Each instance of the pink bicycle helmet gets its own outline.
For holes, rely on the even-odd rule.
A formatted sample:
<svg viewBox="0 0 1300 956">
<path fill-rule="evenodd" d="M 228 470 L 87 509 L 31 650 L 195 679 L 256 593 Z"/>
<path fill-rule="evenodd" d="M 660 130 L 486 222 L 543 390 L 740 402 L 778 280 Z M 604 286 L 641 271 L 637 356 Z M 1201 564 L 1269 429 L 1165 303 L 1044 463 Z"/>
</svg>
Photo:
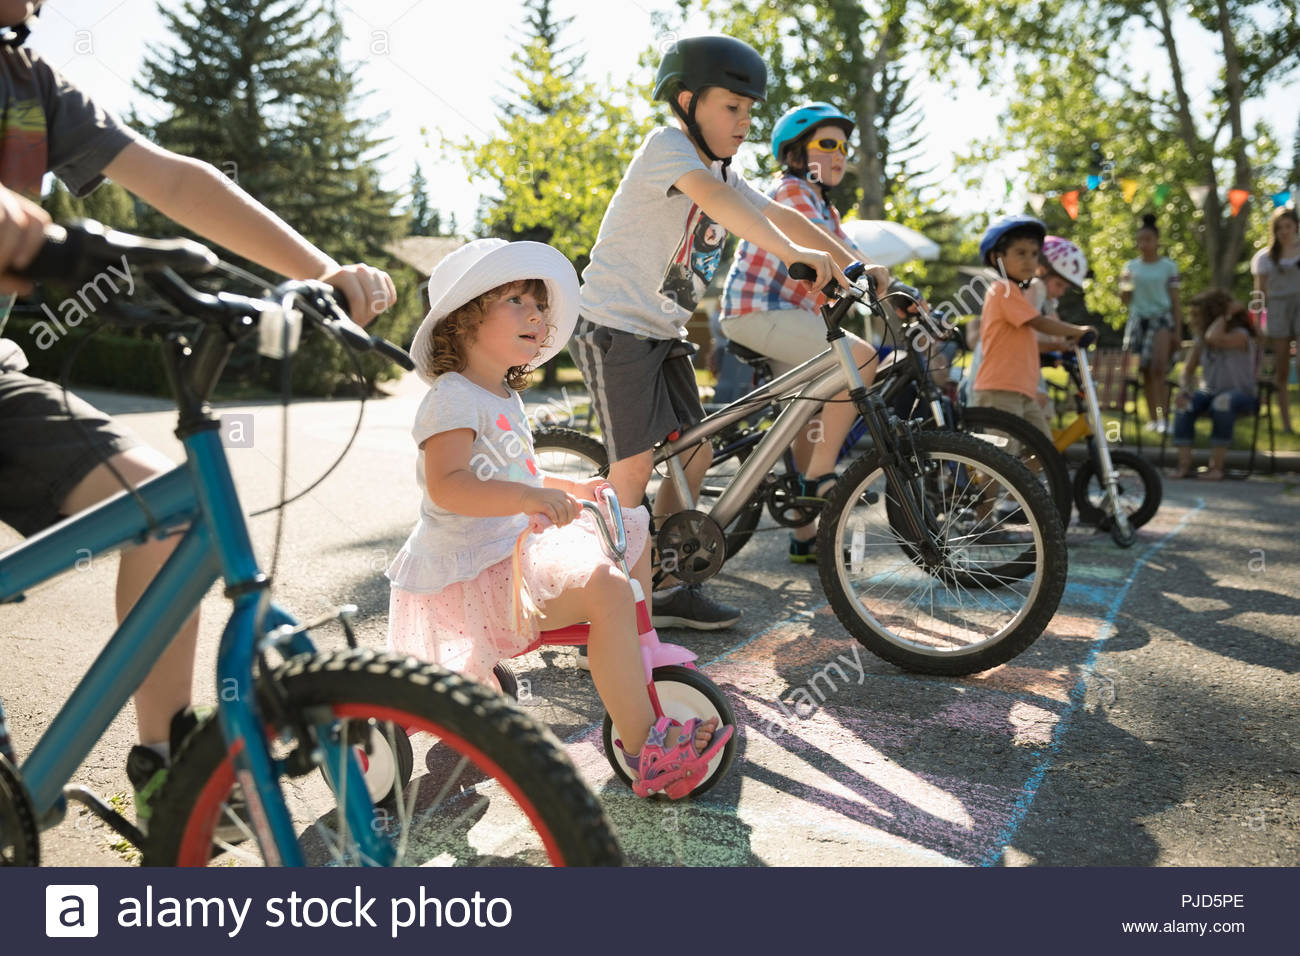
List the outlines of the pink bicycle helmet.
<svg viewBox="0 0 1300 956">
<path fill-rule="evenodd" d="M 1087 261 L 1083 252 L 1072 242 L 1062 237 L 1049 235 L 1044 239 L 1041 249 L 1041 256 L 1050 268 L 1074 287 L 1081 290 L 1088 271 Z"/>
</svg>

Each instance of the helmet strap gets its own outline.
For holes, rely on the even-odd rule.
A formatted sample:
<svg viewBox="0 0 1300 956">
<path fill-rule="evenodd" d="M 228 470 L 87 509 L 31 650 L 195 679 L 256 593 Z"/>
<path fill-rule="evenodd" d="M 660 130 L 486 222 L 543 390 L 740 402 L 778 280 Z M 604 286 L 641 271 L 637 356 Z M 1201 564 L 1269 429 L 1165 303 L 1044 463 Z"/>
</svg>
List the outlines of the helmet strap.
<svg viewBox="0 0 1300 956">
<path fill-rule="evenodd" d="M 691 92 L 691 99 L 689 111 L 683 111 L 678 102 L 676 94 L 669 99 L 671 110 L 686 124 L 688 136 L 703 153 L 713 162 L 721 162 L 723 175 L 725 181 L 731 159 L 717 156 L 709 147 L 695 116 L 699 97 L 695 92 Z"/>
</svg>

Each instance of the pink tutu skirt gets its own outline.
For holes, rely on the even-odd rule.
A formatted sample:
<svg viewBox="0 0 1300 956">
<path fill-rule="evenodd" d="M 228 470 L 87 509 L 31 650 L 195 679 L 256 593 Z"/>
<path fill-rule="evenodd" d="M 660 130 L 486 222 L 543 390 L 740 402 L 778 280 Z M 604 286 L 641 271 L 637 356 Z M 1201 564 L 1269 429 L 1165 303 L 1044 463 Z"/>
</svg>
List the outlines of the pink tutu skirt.
<svg viewBox="0 0 1300 956">
<path fill-rule="evenodd" d="M 388 650 L 400 655 L 411 655 L 490 684 L 495 663 L 519 655 L 535 642 L 546 621 L 528 620 L 520 628 L 516 615 L 512 558 L 508 556 L 469 580 L 453 583 L 437 593 L 416 593 L 394 585 L 390 591 Z M 546 602 L 571 589 L 584 586 L 597 567 L 615 563 L 604 551 L 603 540 L 590 515 L 586 512 L 565 527 L 551 527 L 524 540 L 519 569 L 533 602 L 544 612 Z M 649 515 L 644 507 L 623 510 L 629 570 L 633 567 L 647 544 Z"/>
</svg>

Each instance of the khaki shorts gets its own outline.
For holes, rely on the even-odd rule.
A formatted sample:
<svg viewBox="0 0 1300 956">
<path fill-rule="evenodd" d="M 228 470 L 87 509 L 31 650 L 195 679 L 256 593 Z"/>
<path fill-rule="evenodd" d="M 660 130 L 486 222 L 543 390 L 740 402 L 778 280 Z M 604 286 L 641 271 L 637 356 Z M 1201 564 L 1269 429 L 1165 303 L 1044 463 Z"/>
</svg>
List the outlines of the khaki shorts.
<svg viewBox="0 0 1300 956">
<path fill-rule="evenodd" d="M 1018 392 L 1003 390 L 986 390 L 976 389 L 973 393 L 975 406 L 1000 409 L 1025 420 L 1032 424 L 1051 440 L 1052 434 L 1050 420 L 1045 409 L 1040 405 L 1036 399 Z M 1018 447 L 1012 454 L 1019 454 Z"/>
<path fill-rule="evenodd" d="M 824 321 L 813 313 L 796 309 L 754 312 L 724 318 L 721 322 L 722 331 L 729 340 L 769 358 L 775 375 L 779 375 L 825 351 L 829 346 L 826 338 L 827 332 Z M 851 345 L 861 341 L 856 335 L 846 333 Z"/>
</svg>

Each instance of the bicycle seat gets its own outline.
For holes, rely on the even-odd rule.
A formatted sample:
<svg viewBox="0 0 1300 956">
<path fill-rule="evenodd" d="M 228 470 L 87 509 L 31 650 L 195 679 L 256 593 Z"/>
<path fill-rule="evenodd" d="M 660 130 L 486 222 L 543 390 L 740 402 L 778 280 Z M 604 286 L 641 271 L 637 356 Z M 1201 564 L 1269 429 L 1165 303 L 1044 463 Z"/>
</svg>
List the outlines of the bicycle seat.
<svg viewBox="0 0 1300 956">
<path fill-rule="evenodd" d="M 739 360 L 753 367 L 766 364 L 770 361 L 769 357 L 745 347 L 731 340 L 727 346 L 729 351 Z"/>
</svg>

